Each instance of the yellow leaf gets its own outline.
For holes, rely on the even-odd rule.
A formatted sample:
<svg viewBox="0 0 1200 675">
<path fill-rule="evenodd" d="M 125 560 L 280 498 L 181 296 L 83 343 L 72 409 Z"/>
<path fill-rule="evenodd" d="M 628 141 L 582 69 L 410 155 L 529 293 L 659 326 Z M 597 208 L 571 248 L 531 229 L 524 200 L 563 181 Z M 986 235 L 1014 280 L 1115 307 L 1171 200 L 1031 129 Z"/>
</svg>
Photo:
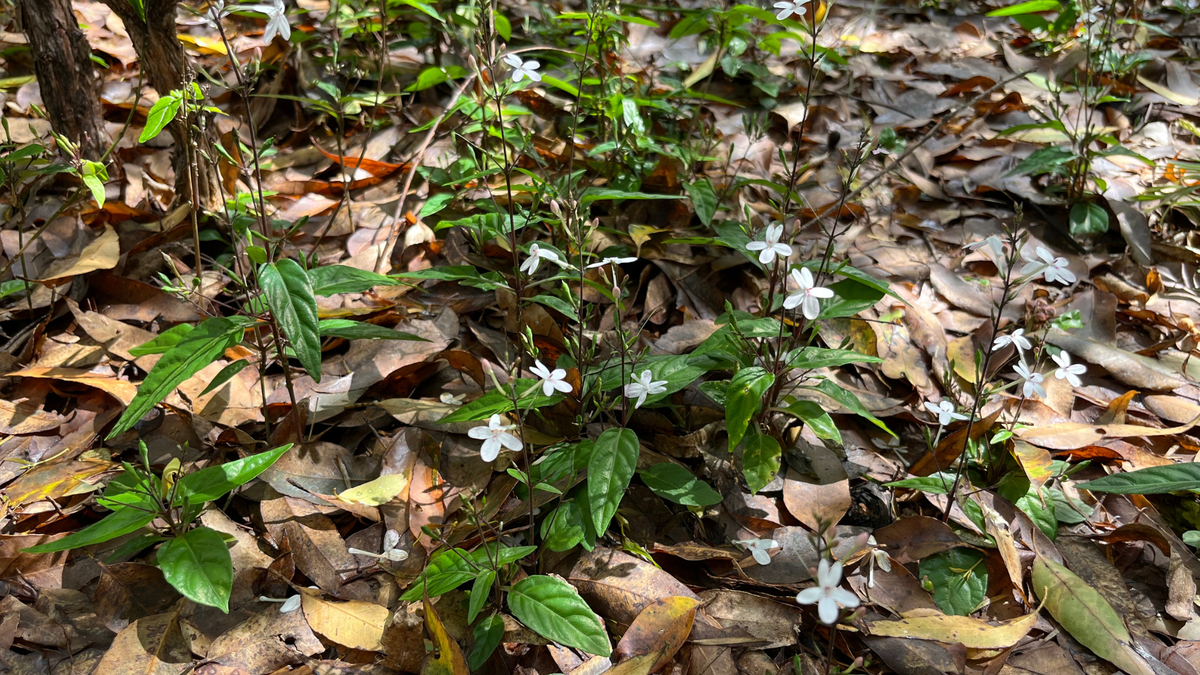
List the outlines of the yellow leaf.
<svg viewBox="0 0 1200 675">
<path fill-rule="evenodd" d="M 179 34 L 178 37 L 181 42 L 193 46 L 198 51 L 203 54 L 211 54 L 228 55 L 226 47 L 220 39 L 186 34 Z"/>
<path fill-rule="evenodd" d="M 1021 465 L 1030 481 L 1040 494 L 1040 489 L 1052 475 L 1052 457 L 1048 451 L 1017 439 L 1013 446 L 1013 454 Z"/>
<path fill-rule="evenodd" d="M 669 231 L 668 230 L 657 228 L 647 225 L 634 224 L 628 228 L 628 232 L 637 249 L 638 254 L 640 255 L 641 246 L 648 241 L 649 241 L 653 234 Z"/>
<path fill-rule="evenodd" d="M 409 477 L 402 474 L 388 474 L 340 493 L 338 499 L 345 502 L 356 503 L 371 506 L 380 506 L 388 503 L 405 490 L 409 482 Z"/>
<path fill-rule="evenodd" d="M 388 608 L 372 603 L 353 600 L 335 603 L 326 601 L 314 596 L 304 595 L 302 599 L 302 608 L 312 630 L 332 641 L 347 647 L 369 651 L 378 651 L 382 649 L 381 640 L 389 613 Z"/>
<path fill-rule="evenodd" d="M 931 640 L 951 644 L 961 644 L 970 649 L 1002 649 L 1014 645 L 1024 637 L 1036 623 L 1038 614 L 1036 612 L 993 626 L 983 621 L 969 617 L 940 614 L 910 617 L 895 621 L 880 621 L 871 623 L 869 627 L 871 635 Z"/>
<path fill-rule="evenodd" d="M 421 670 L 422 675 L 469 675 L 469 669 L 460 647 L 448 634 L 440 618 L 426 596 L 424 600 L 424 608 L 426 628 L 439 654 L 437 658 L 428 656 Z"/>
<path fill-rule="evenodd" d="M 1200 98 L 1196 98 L 1187 96 L 1174 92 L 1168 88 L 1153 82 L 1140 75 L 1137 77 L 1138 81 L 1152 91 L 1169 100 L 1174 103 L 1185 106 L 1193 106 L 1200 105 Z"/>
</svg>

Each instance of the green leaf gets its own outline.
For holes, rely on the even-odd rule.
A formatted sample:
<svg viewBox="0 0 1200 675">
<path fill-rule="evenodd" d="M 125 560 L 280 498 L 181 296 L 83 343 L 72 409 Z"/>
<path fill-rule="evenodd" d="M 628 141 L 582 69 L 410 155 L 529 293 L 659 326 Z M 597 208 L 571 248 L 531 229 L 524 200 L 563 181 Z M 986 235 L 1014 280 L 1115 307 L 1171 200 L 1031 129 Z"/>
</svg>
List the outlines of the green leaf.
<svg viewBox="0 0 1200 675">
<path fill-rule="evenodd" d="M 1031 577 L 1034 592 L 1039 596 L 1052 617 L 1074 638 L 1098 656 L 1110 662 L 1125 672 L 1141 675 L 1149 675 L 1155 672 L 1133 649 L 1131 636 L 1122 618 L 1101 594 L 1064 566 L 1039 555 L 1034 560 Z"/>
<path fill-rule="evenodd" d="M 442 192 L 430 196 L 423 205 L 418 214 L 418 219 L 423 219 L 436 214 L 443 210 L 456 198 L 456 194 L 452 192 Z"/>
<path fill-rule="evenodd" d="M 948 494 L 956 479 L 956 474 L 951 472 L 939 472 L 923 477 L 916 477 L 888 483 L 884 487 L 912 489 L 936 495 L 943 495 Z"/>
<path fill-rule="evenodd" d="M 205 320 L 164 353 L 139 387 L 135 397 L 106 438 L 110 439 L 129 429 L 180 384 L 211 363 L 228 348 L 237 344 L 242 338 L 246 322 L 220 317 L 214 317 Z"/>
<path fill-rule="evenodd" d="M 703 507 L 719 504 L 722 500 L 722 496 L 706 483 L 700 480 L 684 467 L 670 462 L 660 462 L 638 473 L 642 480 L 653 492 L 663 499 L 686 506 L 695 507 Z"/>
<path fill-rule="evenodd" d="M 343 265 L 328 265 L 308 270 L 307 275 L 312 288 L 312 294 L 321 297 L 328 297 L 336 294 L 347 293 L 362 293 L 378 286 L 398 286 L 401 282 L 391 277 Z"/>
<path fill-rule="evenodd" d="M 200 396 L 203 396 L 225 384 L 242 370 L 251 363 L 246 359 L 238 359 L 224 367 L 201 393 Z"/>
<path fill-rule="evenodd" d="M 166 580 L 183 595 L 196 603 L 217 608 L 228 614 L 228 603 L 233 581 L 233 567 L 230 553 L 223 537 L 216 531 L 206 527 L 200 527 L 187 532 L 182 536 L 166 542 L 157 552 L 157 560 Z"/>
<path fill-rule="evenodd" d="M 1007 173 L 1005 177 L 1017 175 L 1038 175 L 1047 173 L 1060 174 L 1065 172 L 1062 167 L 1077 157 L 1074 151 L 1067 148 L 1053 146 L 1036 150 L 1023 160 L 1013 169 Z"/>
<path fill-rule="evenodd" d="M 629 382 L 632 376 L 648 370 L 652 373 L 652 381 L 665 381 L 665 391 L 647 398 L 645 405 L 650 405 L 658 402 L 685 388 L 697 380 L 706 372 L 705 368 L 690 363 L 690 355 L 655 355 L 644 358 L 631 368 L 627 366 L 623 368 L 618 364 L 607 367 L 601 374 L 601 391 L 607 391 L 620 387 Z M 622 373 L 626 379 L 622 381 Z"/>
<path fill-rule="evenodd" d="M 179 92 L 171 92 L 170 94 L 160 97 L 153 105 L 147 115 L 146 124 L 138 138 L 138 143 L 144 143 L 158 136 L 166 126 L 174 120 L 181 106 L 182 100 Z"/>
<path fill-rule="evenodd" d="M 992 17 L 1002 17 L 1013 16 L 1050 11 L 1061 11 L 1061 4 L 1056 0 L 1031 0 L 1029 1 L 1020 3 L 988 12 L 985 16 Z"/>
<path fill-rule="evenodd" d="M 870 356 L 851 350 L 808 347 L 795 350 L 788 356 L 788 367 L 799 369 L 813 369 L 829 367 L 837 367 L 853 363 L 879 363 L 884 360 L 874 356 Z"/>
<path fill-rule="evenodd" d="M 95 174 L 84 174 L 80 176 L 84 184 L 90 191 L 98 206 L 102 208 L 104 205 L 106 197 L 105 189 L 103 180 Z"/>
<path fill-rule="evenodd" d="M 343 319 L 328 319 L 319 321 L 319 333 L 321 337 L 334 337 L 348 339 L 382 339 L 420 341 L 428 341 L 427 339 L 408 333 L 373 324 Z"/>
<path fill-rule="evenodd" d="M 751 494 L 755 494 L 771 482 L 778 473 L 781 467 L 781 449 L 778 442 L 770 435 L 761 433 L 756 430 L 752 430 L 746 436 L 743 450 L 742 465 L 743 474 L 747 481 Z"/>
<path fill-rule="evenodd" d="M 828 319 L 854 316 L 860 312 L 874 306 L 884 295 L 883 291 L 853 279 L 846 279 L 832 284 L 828 288 L 835 293 L 834 297 L 820 301 L 820 310 L 819 319 Z"/>
<path fill-rule="evenodd" d="M 595 531 L 599 534 L 604 533 L 617 509 L 635 470 L 640 451 L 636 433 L 628 429 L 611 428 L 604 431 L 597 440 L 588 465 L 587 488 Z"/>
<path fill-rule="evenodd" d="M 138 508 L 128 507 L 115 511 L 98 522 L 59 540 L 24 549 L 25 553 L 49 553 L 80 548 L 104 542 L 135 531 L 147 525 L 157 516 L 157 512 L 152 510 L 152 504 L 143 496 L 142 502 L 137 504 Z"/>
<path fill-rule="evenodd" d="M 854 393 L 839 386 L 831 380 L 823 380 L 814 388 L 833 399 L 850 412 L 865 418 L 890 435 L 897 437 L 882 421 L 877 418 L 862 404 Z"/>
<path fill-rule="evenodd" d="M 966 616 L 977 609 L 987 597 L 987 563 L 983 554 L 974 549 L 958 547 L 921 559 L 920 576 L 923 584 L 927 577 L 933 586 L 933 600 L 943 612 L 960 616 Z"/>
<path fill-rule="evenodd" d="M 511 39 L 512 29 L 510 21 L 504 15 L 497 11 L 492 12 L 496 32 L 506 41 L 510 41 Z"/>
<path fill-rule="evenodd" d="M 195 329 L 191 324 L 180 324 L 162 332 L 157 336 L 149 341 L 129 350 L 131 355 L 138 357 L 151 354 L 161 354 L 167 351 Z"/>
<path fill-rule="evenodd" d="M 256 477 L 272 465 L 293 446 L 289 443 L 272 450 L 215 466 L 211 466 L 186 475 L 179 482 L 179 489 L 177 501 L 181 503 L 184 496 L 188 497 L 191 505 L 215 500 Z"/>
<path fill-rule="evenodd" d="M 731 451 L 740 443 L 747 430 L 750 420 L 757 411 L 765 393 L 774 382 L 774 376 L 762 367 L 754 366 L 738 371 L 730 382 L 726 394 L 726 424 L 729 437 L 729 447 Z"/>
<path fill-rule="evenodd" d="M 1191 462 L 1149 467 L 1131 472 L 1117 473 L 1094 480 L 1076 484 L 1076 487 L 1094 492 L 1102 492 L 1120 494 L 1161 494 L 1180 491 L 1200 491 L 1200 463 Z"/>
<path fill-rule="evenodd" d="M 415 279 L 433 279 L 443 281 L 455 281 L 465 285 L 485 290 L 508 289 L 509 287 L 498 273 L 492 272 L 482 275 L 473 266 L 465 265 L 463 266 L 454 266 L 438 267 L 397 274 L 398 278 Z"/>
<path fill-rule="evenodd" d="M 633 199 L 634 200 L 667 200 L 680 199 L 680 195 L 655 194 L 649 193 L 625 191 L 620 189 L 591 187 L 585 190 L 580 201 L 584 206 L 596 201 Z"/>
<path fill-rule="evenodd" d="M 587 653 L 607 657 L 612 651 L 608 637 L 598 617 L 588 606 L 573 587 L 559 578 L 542 575 L 536 575 L 525 578 L 512 587 L 508 596 L 508 604 L 514 616 L 532 630 L 556 643 L 581 650 Z"/>
<path fill-rule="evenodd" d="M 692 199 L 694 209 L 697 216 L 706 228 L 711 222 L 718 207 L 718 197 L 709 179 L 703 178 L 692 184 L 685 183 L 684 187 Z"/>
<path fill-rule="evenodd" d="M 569 501 L 562 504 L 543 520 L 541 528 L 542 541 L 549 550 L 557 552 L 568 551 L 580 543 L 584 538 L 583 517 L 578 505 L 573 501 Z"/>
<path fill-rule="evenodd" d="M 506 391 L 493 389 L 476 400 L 462 406 L 437 422 L 443 424 L 487 419 L 494 414 L 502 414 L 513 410 L 512 401 Z M 532 393 L 518 401 L 522 409 L 529 410 L 555 405 L 562 400 L 563 396 L 559 391 L 549 397 L 544 396 L 539 386 Z M 523 393 L 533 388 L 537 380 L 522 378 L 515 380 L 516 392 Z"/>
<path fill-rule="evenodd" d="M 815 434 L 820 438 L 842 444 L 842 437 L 831 416 L 819 405 L 813 401 L 803 400 L 796 400 L 785 409 L 786 412 L 804 421 Z"/>
<path fill-rule="evenodd" d="M 434 19 L 440 22 L 444 22 L 444 20 L 432 6 L 417 0 L 396 0 L 401 4 L 409 6 L 419 10 Z"/>
<path fill-rule="evenodd" d="M 312 285 L 307 274 L 299 264 L 289 258 L 276 263 L 269 263 L 260 267 L 260 279 L 265 299 L 281 330 L 291 343 L 303 367 L 316 383 L 321 381 L 321 357 L 319 324 L 316 301 Z"/>
<path fill-rule="evenodd" d="M 504 620 L 499 614 L 493 614 L 480 622 L 473 630 L 475 644 L 468 658 L 468 666 L 472 672 L 480 669 L 499 645 L 504 633 Z"/>
<path fill-rule="evenodd" d="M 1099 234 L 1109 231 L 1109 217 L 1107 211 L 1096 202 L 1081 202 L 1075 204 L 1071 209 L 1069 214 L 1070 234 L 1075 235 L 1084 235 Z"/>
<path fill-rule="evenodd" d="M 496 575 L 493 570 L 487 569 L 475 579 L 470 595 L 467 619 L 468 623 L 473 623 L 480 612 L 484 607 L 491 594 L 492 586 L 495 581 Z"/>
<path fill-rule="evenodd" d="M 405 90 L 410 92 L 425 90 L 447 81 L 449 78 L 444 68 L 437 66 L 429 66 L 422 70 L 414 83 L 408 86 Z"/>
<path fill-rule="evenodd" d="M 457 548 L 443 551 L 433 557 L 405 594 L 401 596 L 401 601 L 412 602 L 421 600 L 424 593 L 433 598 L 450 591 L 477 577 L 480 571 L 467 552 Z"/>
<path fill-rule="evenodd" d="M 1195 547 L 1200 547 L 1200 531 L 1194 530 L 1188 530 L 1183 533 L 1181 537 L 1185 544 Z"/>
</svg>

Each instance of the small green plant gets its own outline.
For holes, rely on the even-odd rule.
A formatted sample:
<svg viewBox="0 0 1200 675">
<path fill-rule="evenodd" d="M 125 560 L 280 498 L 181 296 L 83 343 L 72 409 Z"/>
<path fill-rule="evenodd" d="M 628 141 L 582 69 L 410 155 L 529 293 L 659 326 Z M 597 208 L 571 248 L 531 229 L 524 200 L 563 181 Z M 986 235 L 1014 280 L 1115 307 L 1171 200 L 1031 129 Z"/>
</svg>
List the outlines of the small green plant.
<svg viewBox="0 0 1200 675">
<path fill-rule="evenodd" d="M 105 518 L 77 532 L 52 542 L 24 549 L 25 553 L 52 553 L 98 544 L 150 527 L 153 532 L 139 535 L 122 544 L 113 554 L 114 558 L 135 554 L 157 544 L 156 560 L 166 580 L 188 599 L 227 612 L 233 577 L 233 568 L 226 535 L 204 526 L 193 527 L 194 522 L 208 505 L 262 473 L 291 448 L 291 444 L 227 463 L 207 467 L 191 473 L 182 473 L 179 459 L 173 459 L 158 476 L 151 469 L 146 444 L 140 441 L 141 467 L 123 462 L 124 472 L 109 483 L 98 503 L 112 512 Z"/>
</svg>

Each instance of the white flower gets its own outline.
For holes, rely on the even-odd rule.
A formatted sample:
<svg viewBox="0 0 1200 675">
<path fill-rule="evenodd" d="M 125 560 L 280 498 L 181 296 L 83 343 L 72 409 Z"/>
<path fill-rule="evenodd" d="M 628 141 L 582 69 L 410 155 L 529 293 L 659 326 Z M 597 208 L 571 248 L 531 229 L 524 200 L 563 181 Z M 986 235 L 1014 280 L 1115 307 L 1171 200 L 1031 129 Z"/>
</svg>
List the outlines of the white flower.
<svg viewBox="0 0 1200 675">
<path fill-rule="evenodd" d="M 967 249 L 977 251 L 986 247 L 990 258 L 1002 272 L 1004 271 L 1005 257 L 1003 243 L 999 237 L 995 235 L 992 235 L 982 240 L 974 242 L 966 246 Z"/>
<path fill-rule="evenodd" d="M 797 287 L 796 291 L 786 297 L 783 304 L 785 309 L 793 309 L 797 306 L 802 306 L 802 313 L 805 318 L 811 321 L 817 318 L 820 310 L 819 303 L 819 298 L 830 298 L 834 296 L 834 292 L 830 289 L 823 287 L 815 286 L 814 278 L 810 270 L 806 268 L 793 269 L 790 276 Z"/>
<path fill-rule="evenodd" d="M 515 425 L 505 425 L 499 414 L 492 414 L 487 427 L 479 426 L 471 428 L 468 432 L 469 437 L 479 440 L 484 440 L 481 450 L 481 458 L 486 462 L 494 461 L 498 456 L 502 446 L 513 451 L 518 451 L 522 449 L 523 445 L 520 439 L 509 432 Z"/>
<path fill-rule="evenodd" d="M 939 424 L 945 426 L 956 420 L 967 420 L 968 416 L 957 412 L 954 403 L 948 399 L 944 399 L 937 404 L 927 401 L 924 405 L 927 410 L 938 416 Z"/>
<path fill-rule="evenodd" d="M 777 15 L 777 19 L 781 21 L 785 20 L 794 14 L 799 15 L 803 10 L 803 2 L 794 2 L 780 1 L 773 4 L 776 9 L 780 10 Z"/>
<path fill-rule="evenodd" d="M 1083 22 L 1090 25 L 1095 23 L 1101 18 L 1101 11 L 1099 5 L 1093 5 L 1093 6 L 1082 11 L 1080 17 Z"/>
<path fill-rule="evenodd" d="M 827 625 L 834 625 L 839 617 L 839 608 L 854 608 L 860 604 L 859 598 L 851 592 L 839 587 L 841 579 L 843 562 L 839 561 L 831 565 L 827 559 L 822 559 L 819 564 L 817 578 L 817 586 L 800 591 L 796 597 L 797 603 L 805 605 L 817 604 L 820 620 Z"/>
<path fill-rule="evenodd" d="M 1023 395 L 1028 398 L 1035 394 L 1042 398 L 1046 398 L 1046 392 L 1041 383 L 1044 378 L 1040 373 L 1033 372 L 1023 362 L 1014 367 L 1015 372 L 1024 380 L 1023 387 Z"/>
<path fill-rule="evenodd" d="M 993 344 L 993 350 L 997 350 L 1005 347 L 1010 344 L 1015 346 L 1023 363 L 1024 360 L 1024 352 L 1032 348 L 1031 342 L 1024 335 L 1024 329 L 1019 328 L 1008 335 L 1002 335 L 996 338 Z"/>
<path fill-rule="evenodd" d="M 561 266 L 563 264 L 560 260 L 557 254 L 552 251 L 542 249 L 537 242 L 530 245 L 529 251 L 529 255 L 520 267 L 520 271 L 532 275 L 538 268 L 542 259 L 552 262 Z"/>
<path fill-rule="evenodd" d="M 539 360 L 535 360 L 535 365 L 530 369 L 542 382 L 542 388 L 544 396 L 552 396 L 555 390 L 565 393 L 570 393 L 573 389 L 572 385 L 564 381 L 566 374 L 566 370 L 560 368 L 552 371 Z"/>
<path fill-rule="evenodd" d="M 400 535 L 396 530 L 388 529 L 385 534 L 383 544 L 383 552 L 378 554 L 351 547 L 346 550 L 352 554 L 373 557 L 382 560 L 388 560 L 392 562 L 400 562 L 408 559 L 408 553 L 402 549 L 396 548 L 400 540 Z"/>
<path fill-rule="evenodd" d="M 225 0 L 213 0 L 203 15 L 203 19 L 213 28 L 217 28 L 217 23 L 226 15 Z"/>
<path fill-rule="evenodd" d="M 633 382 L 625 385 L 624 390 L 625 396 L 632 399 L 636 398 L 635 409 L 640 407 L 645 401 L 648 396 L 660 394 L 666 392 L 666 387 L 667 381 L 653 381 L 653 376 L 651 370 L 644 370 L 640 376 L 636 375 L 632 376 Z"/>
<path fill-rule="evenodd" d="M 1082 364 L 1072 364 L 1070 354 L 1064 350 L 1053 356 L 1053 360 L 1059 365 L 1054 374 L 1057 379 L 1065 379 L 1073 387 L 1078 387 L 1082 385 L 1079 376 L 1087 372 L 1087 367 Z"/>
<path fill-rule="evenodd" d="M 626 264 L 635 262 L 639 259 L 636 257 L 607 257 L 599 261 L 586 266 L 586 269 L 593 269 L 612 264 Z"/>
<path fill-rule="evenodd" d="M 290 39 L 291 28 L 287 18 L 287 11 L 283 0 L 272 0 L 272 4 L 253 4 L 240 6 L 242 10 L 261 13 L 267 15 L 267 24 L 264 31 L 263 40 L 265 44 L 270 44 L 278 33 L 285 40 Z"/>
<path fill-rule="evenodd" d="M 540 82 L 542 78 L 540 74 L 535 71 L 541 66 L 539 62 L 534 60 L 528 61 L 524 61 L 518 56 L 514 54 L 509 54 L 502 59 L 513 69 L 511 77 L 514 82 L 519 82 L 526 78 L 532 81 Z"/>
<path fill-rule="evenodd" d="M 747 539 L 745 540 L 734 540 L 733 543 L 743 546 L 750 552 L 757 564 L 763 566 L 768 565 L 771 561 L 769 550 L 773 548 L 779 548 L 780 544 L 776 541 L 772 539 Z"/>
<path fill-rule="evenodd" d="M 281 613 L 287 613 L 297 610 L 301 605 L 303 595 L 295 595 L 284 599 L 261 596 L 257 599 L 261 602 L 268 602 L 281 603 L 280 610 Z"/>
<path fill-rule="evenodd" d="M 1022 257 L 1028 261 L 1021 271 L 1022 275 L 1032 274 L 1036 275 L 1044 271 L 1045 280 L 1051 283 L 1059 281 L 1065 284 L 1075 283 L 1076 277 L 1069 269 L 1069 262 L 1063 257 L 1056 257 L 1045 247 L 1037 246 L 1036 251 L 1036 257 L 1030 257 L 1026 249 L 1022 251 Z"/>
<path fill-rule="evenodd" d="M 875 567 L 877 566 L 886 572 L 891 572 L 892 568 L 890 557 L 887 553 L 878 547 L 878 543 L 872 535 L 868 539 L 868 545 L 872 547 L 871 556 L 869 561 L 868 588 L 874 588 L 874 581 Z"/>
<path fill-rule="evenodd" d="M 439 399 L 441 403 L 448 405 L 456 405 L 454 406 L 462 405 L 465 394 L 461 394 L 455 395 L 448 392 L 445 392 L 441 394 Z"/>
<path fill-rule="evenodd" d="M 783 233 L 783 226 L 777 222 L 765 228 L 763 241 L 752 241 L 745 246 L 751 251 L 761 251 L 758 258 L 762 264 L 773 264 L 777 254 L 786 258 L 792 254 L 792 249 L 788 244 L 779 243 Z"/>
</svg>

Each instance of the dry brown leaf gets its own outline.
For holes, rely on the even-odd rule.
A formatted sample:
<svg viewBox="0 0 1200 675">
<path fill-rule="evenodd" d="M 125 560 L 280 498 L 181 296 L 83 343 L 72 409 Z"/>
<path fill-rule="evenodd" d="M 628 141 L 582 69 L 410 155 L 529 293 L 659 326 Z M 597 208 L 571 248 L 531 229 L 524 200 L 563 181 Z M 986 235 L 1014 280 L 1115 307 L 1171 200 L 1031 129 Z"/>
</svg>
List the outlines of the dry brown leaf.
<svg viewBox="0 0 1200 675">
<path fill-rule="evenodd" d="M 50 267 L 46 276 L 39 281 L 44 282 L 72 277 L 98 270 L 106 270 L 114 268 L 118 263 L 120 256 L 120 243 L 118 234 L 112 226 L 106 224 L 100 236 L 85 247 L 75 259 L 58 261 Z"/>
<path fill-rule="evenodd" d="M 1111 439 L 1135 437 L 1157 437 L 1172 436 L 1188 432 L 1200 419 L 1199 415 L 1181 426 L 1165 428 L 1157 428 L 1126 424 L 1094 425 L 1076 422 L 1067 422 L 1041 427 L 1032 427 L 1020 429 L 1015 433 L 1019 438 L 1039 447 L 1055 450 L 1071 450 L 1093 445 L 1104 439 Z"/>
<path fill-rule="evenodd" d="M 25 377 L 55 380 L 79 384 L 95 388 L 109 394 L 127 406 L 137 394 L 137 387 L 133 383 L 75 368 L 53 367 L 33 367 L 9 373 L 7 377 Z"/>
<path fill-rule="evenodd" d="M 844 478 L 825 484 L 820 484 L 807 477 L 789 469 L 785 478 L 783 495 L 785 506 L 794 517 L 814 532 L 820 532 L 840 521 L 852 504 L 848 479 Z"/>
<path fill-rule="evenodd" d="M 1014 645 L 1026 635 L 1037 622 L 1038 614 L 1036 612 L 995 625 L 970 617 L 939 614 L 909 617 L 894 621 L 876 621 L 868 624 L 869 634 L 879 636 L 914 638 L 952 644 L 960 644 L 972 649 L 1002 649 Z"/>
<path fill-rule="evenodd" d="M 191 650 L 182 632 L 179 620 L 179 608 L 173 612 L 141 618 L 129 625 L 116 636 L 111 646 L 97 666 L 94 675 L 179 675 L 192 666 Z"/>
</svg>

